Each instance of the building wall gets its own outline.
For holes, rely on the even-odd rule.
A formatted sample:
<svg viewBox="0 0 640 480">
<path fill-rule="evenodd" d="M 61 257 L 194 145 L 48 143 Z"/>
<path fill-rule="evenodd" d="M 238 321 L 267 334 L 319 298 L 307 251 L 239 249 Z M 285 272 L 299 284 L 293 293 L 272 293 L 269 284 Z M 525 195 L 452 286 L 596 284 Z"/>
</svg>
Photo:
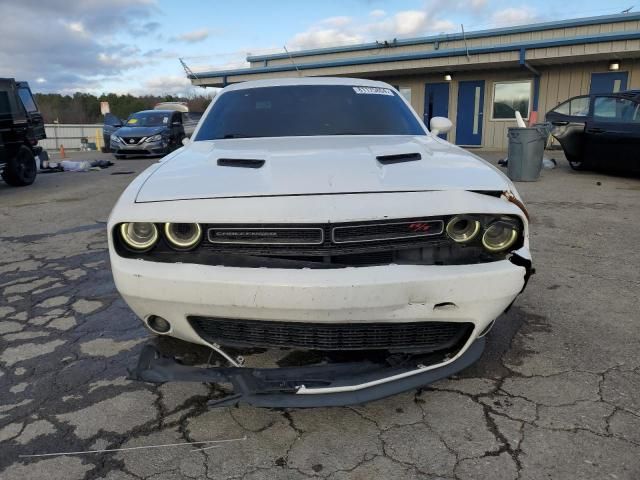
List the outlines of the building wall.
<svg viewBox="0 0 640 480">
<path fill-rule="evenodd" d="M 533 74 L 524 69 L 511 69 L 509 70 L 484 70 L 454 73 L 450 83 L 449 106 L 449 117 L 454 126 L 448 137 L 449 142 L 455 143 L 456 133 L 458 86 L 460 81 L 485 80 L 482 148 L 504 150 L 507 146 L 507 128 L 516 126 L 515 120 L 492 120 L 492 114 L 494 87 L 494 82 L 520 80 L 533 80 Z M 541 74 L 539 95 L 538 114 L 539 121 L 543 121 L 545 113 L 570 97 L 589 93 L 592 73 L 608 72 L 608 61 L 579 64 L 550 66 L 538 68 Z M 425 84 L 443 82 L 443 75 L 417 75 L 413 76 L 396 76 L 384 77 L 382 80 L 399 87 L 411 89 L 411 104 L 421 118 L 424 114 Z M 640 60 L 630 60 L 621 61 L 621 71 L 628 72 L 628 89 L 640 89 Z"/>
</svg>

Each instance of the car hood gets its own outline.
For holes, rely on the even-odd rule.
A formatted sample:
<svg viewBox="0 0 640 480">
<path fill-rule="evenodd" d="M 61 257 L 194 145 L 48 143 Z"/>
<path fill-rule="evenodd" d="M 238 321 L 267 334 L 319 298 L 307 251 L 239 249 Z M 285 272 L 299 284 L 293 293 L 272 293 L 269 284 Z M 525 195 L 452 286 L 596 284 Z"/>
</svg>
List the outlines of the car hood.
<svg viewBox="0 0 640 480">
<path fill-rule="evenodd" d="M 144 183 L 137 194 L 136 202 L 146 202 L 213 198 L 387 192 L 445 190 L 502 191 L 510 188 L 510 182 L 502 173 L 479 157 L 432 136 L 338 136 L 237 139 L 194 142 L 167 159 Z M 264 160 L 264 164 L 258 168 L 218 165 L 218 159 L 237 159 Z M 383 164 L 376 158 L 382 156 L 420 153 L 421 160 Z"/>
<path fill-rule="evenodd" d="M 160 126 L 150 127 L 125 127 L 120 128 L 111 134 L 121 137 L 143 137 L 155 135 L 161 133 L 167 129 L 167 127 Z"/>
</svg>

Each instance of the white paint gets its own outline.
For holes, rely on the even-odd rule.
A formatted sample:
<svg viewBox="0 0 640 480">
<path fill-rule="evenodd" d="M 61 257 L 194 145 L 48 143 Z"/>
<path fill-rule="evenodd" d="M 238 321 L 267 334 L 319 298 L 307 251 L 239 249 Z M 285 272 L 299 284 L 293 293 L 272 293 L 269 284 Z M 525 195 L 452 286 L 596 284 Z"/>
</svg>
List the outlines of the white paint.
<svg viewBox="0 0 640 480">
<path fill-rule="evenodd" d="M 617 93 L 620 92 L 621 88 L 621 80 L 619 79 L 615 79 L 614 82 L 613 93 Z"/>
<path fill-rule="evenodd" d="M 451 130 L 453 126 L 452 121 L 445 117 L 433 117 L 430 121 L 430 128 L 433 135 L 446 134 Z"/>
<path fill-rule="evenodd" d="M 474 135 L 478 134 L 479 128 L 480 105 L 480 101 L 481 91 L 479 86 L 475 87 L 474 104 L 473 130 Z"/>
<path fill-rule="evenodd" d="M 509 191 L 519 198 L 513 184 L 497 169 L 476 156 L 429 134 L 422 136 L 355 136 L 264 138 L 192 142 L 142 173 L 122 194 L 109 218 L 108 229 L 124 221 L 223 223 L 329 223 L 480 213 L 520 216 L 525 227 L 525 243 L 519 254 L 528 259 L 528 222 L 520 208 L 505 199 L 471 192 L 475 190 Z M 140 319 L 156 313 L 172 323 L 171 336 L 206 346 L 186 321 L 187 315 L 307 322 L 386 322 L 431 321 L 472 322 L 476 326 L 470 342 L 516 298 L 524 283 L 524 269 L 506 261 L 467 265 L 392 265 L 324 270 L 226 267 L 191 264 L 170 264 L 122 258 L 116 254 L 109 234 L 110 259 L 117 289 Z M 321 83 L 388 88 L 388 84 L 352 79 L 316 79 L 302 78 L 251 82 L 229 86 L 222 92 L 262 86 Z M 265 159 L 264 167 L 257 169 L 218 167 L 218 158 L 240 158 Z M 383 166 L 375 156 L 401 153 L 420 153 L 422 160 Z M 457 309 L 434 309 L 435 303 L 455 302 Z M 476 117 L 479 113 L 480 91 L 476 89 Z"/>
<path fill-rule="evenodd" d="M 144 184 L 137 195 L 137 202 L 241 196 L 294 195 L 321 193 L 403 191 L 448 190 L 505 190 L 510 188 L 509 181 L 485 162 L 446 142 L 441 142 L 430 136 L 374 136 L 298 137 L 240 139 L 193 142 L 162 163 Z M 264 166 L 256 169 L 237 168 L 217 165 L 218 158 L 245 158 L 266 160 Z M 422 161 L 390 165 L 382 165 L 376 160 L 377 156 L 402 153 L 421 153 Z"/>
</svg>

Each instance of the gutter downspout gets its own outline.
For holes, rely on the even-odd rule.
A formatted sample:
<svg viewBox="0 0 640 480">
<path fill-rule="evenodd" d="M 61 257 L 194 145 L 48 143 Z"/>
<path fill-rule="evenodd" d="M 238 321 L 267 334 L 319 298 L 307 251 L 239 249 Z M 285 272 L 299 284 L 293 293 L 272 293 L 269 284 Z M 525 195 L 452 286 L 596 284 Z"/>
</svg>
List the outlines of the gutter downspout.
<svg viewBox="0 0 640 480">
<path fill-rule="evenodd" d="M 534 123 L 537 119 L 538 107 L 539 101 L 540 81 L 541 73 L 526 61 L 526 49 L 521 47 L 519 58 L 519 64 L 523 67 L 531 72 L 534 76 L 533 92 L 532 113 L 532 117 L 535 111 L 535 119 L 533 119 Z"/>
</svg>

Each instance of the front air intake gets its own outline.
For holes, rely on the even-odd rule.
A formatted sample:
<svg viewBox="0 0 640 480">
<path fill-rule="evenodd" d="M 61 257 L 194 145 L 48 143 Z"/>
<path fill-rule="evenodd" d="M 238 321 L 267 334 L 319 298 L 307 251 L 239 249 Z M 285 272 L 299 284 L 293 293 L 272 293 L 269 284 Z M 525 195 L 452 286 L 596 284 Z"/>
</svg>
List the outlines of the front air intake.
<svg viewBox="0 0 640 480">
<path fill-rule="evenodd" d="M 412 352 L 433 352 L 451 348 L 467 340 L 473 329 L 472 323 L 445 322 L 372 323 L 341 323 L 337 324 L 256 320 L 193 316 L 187 319 L 196 332 L 207 342 L 240 347 L 246 346 L 278 348 L 283 347 L 329 351 L 341 350 L 383 350 Z"/>
</svg>

